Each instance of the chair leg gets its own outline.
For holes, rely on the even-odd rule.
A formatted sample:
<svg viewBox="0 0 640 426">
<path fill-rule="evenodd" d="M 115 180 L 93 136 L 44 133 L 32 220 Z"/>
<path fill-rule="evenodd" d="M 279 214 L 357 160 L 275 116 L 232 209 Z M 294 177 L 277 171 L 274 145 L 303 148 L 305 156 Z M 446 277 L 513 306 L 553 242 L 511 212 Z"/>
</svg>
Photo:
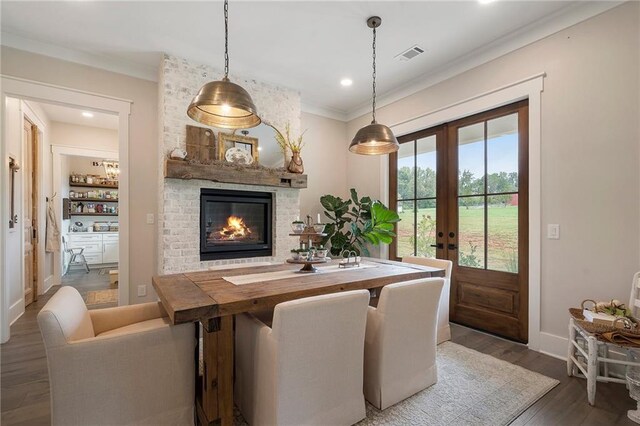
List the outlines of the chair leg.
<svg viewBox="0 0 640 426">
<path fill-rule="evenodd" d="M 567 366 L 567 374 L 570 378 L 573 374 L 573 362 L 572 358 L 575 354 L 575 350 L 574 343 L 576 335 L 576 331 L 574 325 L 574 321 L 571 317 L 569 324 L 569 343 L 568 347 Z"/>
<path fill-rule="evenodd" d="M 90 272 L 90 269 L 86 260 L 85 256 L 83 254 L 79 256 L 83 257 L 82 258 L 82 263 L 85 269 L 87 274 Z"/>
<path fill-rule="evenodd" d="M 597 377 L 598 369 L 598 364 L 597 360 L 598 356 L 598 352 L 597 341 L 595 337 L 589 335 L 588 340 L 587 384 L 587 391 L 588 401 L 591 406 L 594 406 L 595 402 L 596 386 Z"/>
</svg>

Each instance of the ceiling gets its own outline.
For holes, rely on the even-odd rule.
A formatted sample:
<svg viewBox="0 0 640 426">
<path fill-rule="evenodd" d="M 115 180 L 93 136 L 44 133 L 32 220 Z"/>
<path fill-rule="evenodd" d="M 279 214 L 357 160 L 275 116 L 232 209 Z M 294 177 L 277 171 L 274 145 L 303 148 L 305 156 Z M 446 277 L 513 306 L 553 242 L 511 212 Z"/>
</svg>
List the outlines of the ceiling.
<svg viewBox="0 0 640 426">
<path fill-rule="evenodd" d="M 118 116 L 110 114 L 93 111 L 84 110 L 63 106 L 39 102 L 35 103 L 43 110 L 49 120 L 59 122 L 98 128 L 118 130 Z M 90 112 L 94 117 L 83 117 L 82 112 Z"/>
<path fill-rule="evenodd" d="M 354 118 L 370 109 L 371 83 L 371 31 L 365 24 L 367 16 L 380 15 L 383 22 L 378 31 L 378 91 L 381 104 L 398 99 L 445 78 L 497 57 L 617 5 L 616 1 L 514 1 L 498 0 L 488 4 L 472 1 L 311 1 L 284 2 L 235 0 L 230 3 L 230 72 L 300 90 L 304 109 L 343 119 Z M 221 68 L 223 64 L 223 25 L 222 2 L 152 1 L 47 1 L 43 2 L 1 1 L 2 44 L 154 80 L 162 52 Z M 399 62 L 394 57 L 416 44 L 426 52 L 407 62 Z M 341 87 L 340 80 L 346 77 L 353 79 L 352 87 Z"/>
</svg>

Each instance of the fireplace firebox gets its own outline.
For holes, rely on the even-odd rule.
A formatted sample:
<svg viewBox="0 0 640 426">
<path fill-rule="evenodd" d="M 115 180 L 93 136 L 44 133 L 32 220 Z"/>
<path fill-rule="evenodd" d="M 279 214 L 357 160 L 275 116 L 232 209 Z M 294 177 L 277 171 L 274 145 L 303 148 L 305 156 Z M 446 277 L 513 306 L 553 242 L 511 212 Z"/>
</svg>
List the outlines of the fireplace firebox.
<svg viewBox="0 0 640 426">
<path fill-rule="evenodd" d="M 202 188 L 200 198 L 200 261 L 209 260 L 253 257 L 266 256 L 272 256 L 272 194 L 267 192 L 234 191 L 230 190 L 207 189 Z"/>
</svg>

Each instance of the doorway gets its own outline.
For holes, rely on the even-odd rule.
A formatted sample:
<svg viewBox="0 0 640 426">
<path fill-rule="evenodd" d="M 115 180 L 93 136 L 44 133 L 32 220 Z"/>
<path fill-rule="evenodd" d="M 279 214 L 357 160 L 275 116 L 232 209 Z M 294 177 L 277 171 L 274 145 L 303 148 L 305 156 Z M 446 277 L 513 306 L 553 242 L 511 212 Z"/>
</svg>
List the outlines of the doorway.
<svg viewBox="0 0 640 426">
<path fill-rule="evenodd" d="M 450 304 L 450 320 L 524 343 L 528 341 L 528 101 L 516 103 L 400 137 L 401 149 L 389 157 L 389 205 L 398 211 L 402 219 L 396 227 L 397 236 L 389 251 L 391 260 L 412 255 L 450 259 L 453 263 Z"/>
<path fill-rule="evenodd" d="M 129 162 L 128 157 L 129 135 L 129 118 L 132 101 L 36 82 L 2 75 L 0 89 L 0 102 L 3 118 L 0 122 L 0 129 L 3 135 L 11 134 L 16 144 L 0 144 L 0 153 L 6 166 L 3 170 L 3 181 L 9 181 L 9 166 L 22 158 L 22 117 L 14 114 L 22 100 L 67 106 L 91 112 L 103 112 L 115 116 L 118 123 L 118 145 L 120 169 L 119 215 L 127 219 L 129 215 Z M 0 227 L 0 252 L 4 253 L 0 258 L 0 297 L 1 304 L 0 341 L 5 343 L 10 337 L 10 324 L 24 312 L 24 272 L 22 264 L 24 237 L 24 226 L 17 226 L 11 229 L 10 210 L 12 196 L 8 187 L 3 186 L 0 190 L 0 216 L 5 226 Z M 119 229 L 118 265 L 119 273 L 118 305 L 125 305 L 129 303 L 129 229 L 127 221 L 123 221 Z M 61 274 L 60 250 L 53 253 L 51 284 L 59 286 Z M 16 191 L 20 198 L 19 203 L 15 204 L 18 209 L 18 218 L 23 218 L 22 185 L 22 169 L 17 173 L 13 173 Z M 51 192 L 41 193 L 41 198 L 47 196 L 52 201 L 52 208 L 59 220 L 62 214 L 62 199 Z M 52 180 L 56 180 L 56 176 L 45 172 Z M 55 151 L 52 147 L 50 153 L 55 156 Z M 41 219 L 41 229 L 45 221 Z M 53 187 L 59 186 L 53 181 Z M 56 161 L 51 165 L 56 168 Z"/>
</svg>

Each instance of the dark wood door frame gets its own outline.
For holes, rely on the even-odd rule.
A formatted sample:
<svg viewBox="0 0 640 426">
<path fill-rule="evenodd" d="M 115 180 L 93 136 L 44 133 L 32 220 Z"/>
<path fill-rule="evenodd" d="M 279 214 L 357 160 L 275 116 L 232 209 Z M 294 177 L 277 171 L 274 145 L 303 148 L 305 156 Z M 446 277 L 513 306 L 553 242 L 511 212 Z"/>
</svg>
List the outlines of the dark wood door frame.
<svg viewBox="0 0 640 426">
<path fill-rule="evenodd" d="M 491 322 L 495 332 L 509 338 L 523 342 L 528 340 L 529 303 L 528 298 L 529 258 L 528 187 L 529 180 L 528 147 L 528 100 L 524 100 L 434 127 L 415 132 L 398 138 L 400 143 L 409 143 L 418 139 L 435 134 L 439 136 L 437 148 L 437 200 L 446 200 L 448 205 L 444 209 L 439 201 L 436 216 L 436 237 L 438 246 L 435 257 L 449 259 L 454 262 L 454 281 L 460 279 L 467 281 L 480 273 L 496 287 L 494 297 L 511 305 L 511 311 L 496 321 L 496 317 L 486 314 L 479 308 L 469 304 L 456 311 L 456 304 L 462 300 L 457 287 L 452 281 L 450 317 L 452 321 L 459 321 L 476 328 L 483 329 L 483 321 Z M 517 287 L 521 291 L 514 291 L 514 284 L 504 272 L 463 267 L 457 265 L 458 228 L 458 167 L 449 167 L 453 164 L 457 164 L 458 149 L 456 129 L 518 112 L 518 206 L 519 210 L 518 221 L 518 260 Z M 397 168 L 398 154 L 389 155 L 389 206 L 397 210 Z M 389 259 L 399 260 L 396 241 L 389 247 Z M 492 289 L 487 287 L 483 296 L 486 304 Z M 513 297 L 508 301 L 508 293 Z M 455 230 L 449 225 L 455 224 Z M 485 231 L 487 219 L 485 214 Z"/>
</svg>

